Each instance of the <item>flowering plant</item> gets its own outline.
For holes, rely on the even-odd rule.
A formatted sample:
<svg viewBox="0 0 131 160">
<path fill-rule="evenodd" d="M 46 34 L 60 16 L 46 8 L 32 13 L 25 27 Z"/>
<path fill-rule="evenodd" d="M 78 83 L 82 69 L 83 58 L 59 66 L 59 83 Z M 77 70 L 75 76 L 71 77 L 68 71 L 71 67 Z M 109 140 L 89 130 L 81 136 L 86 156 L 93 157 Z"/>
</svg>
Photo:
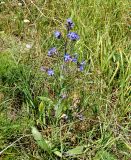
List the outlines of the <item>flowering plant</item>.
<svg viewBox="0 0 131 160">
<path fill-rule="evenodd" d="M 41 67 L 41 71 L 45 72 L 48 76 L 53 78 L 54 77 L 57 82 L 58 85 L 57 86 L 55 94 L 56 94 L 60 95 L 60 99 L 56 102 L 55 107 L 55 112 L 56 117 L 59 117 L 62 113 L 62 111 L 63 109 L 61 104 L 63 100 L 67 98 L 67 90 L 73 87 L 72 81 L 70 85 L 69 82 L 69 77 L 75 73 L 84 71 L 85 65 L 85 61 L 80 62 L 79 59 L 79 57 L 77 53 L 72 53 L 73 51 L 73 47 L 74 47 L 76 42 L 80 39 L 80 37 L 76 32 L 72 31 L 73 27 L 75 26 L 73 21 L 69 18 L 68 18 L 66 22 L 65 29 L 66 27 L 66 36 L 64 37 L 62 33 L 60 31 L 56 30 L 54 33 L 54 37 L 60 41 L 63 42 L 63 45 L 61 50 L 54 46 L 51 47 L 48 51 L 47 55 L 51 60 L 54 59 L 58 59 L 57 64 L 53 63 L 55 67 L 47 67 L 43 66 Z M 51 85 L 55 84 L 51 82 L 50 85 Z M 75 76 L 72 78 L 75 79 Z M 59 74 L 56 73 L 59 72 Z M 55 76 L 58 75 L 60 76 Z M 59 77 L 58 79 L 56 78 Z M 66 89 L 66 94 L 65 92 Z M 67 80 L 66 78 L 67 76 Z"/>
</svg>

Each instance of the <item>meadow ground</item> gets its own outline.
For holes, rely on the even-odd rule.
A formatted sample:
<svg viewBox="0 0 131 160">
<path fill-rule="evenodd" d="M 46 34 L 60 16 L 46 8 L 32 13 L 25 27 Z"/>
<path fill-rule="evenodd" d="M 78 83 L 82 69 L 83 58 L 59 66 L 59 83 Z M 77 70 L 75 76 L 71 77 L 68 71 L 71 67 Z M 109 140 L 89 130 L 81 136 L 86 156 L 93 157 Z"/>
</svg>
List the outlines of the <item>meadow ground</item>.
<svg viewBox="0 0 131 160">
<path fill-rule="evenodd" d="M 0 4 L 0 101 L 0 160 L 56 160 L 60 159 L 67 160 L 130 160 L 131 142 L 130 104 L 131 96 L 130 98 L 131 50 L 131 5 L 130 0 L 36 0 L 3 0 Z M 66 37 L 66 29 L 65 24 L 67 18 L 71 18 L 75 24 L 73 31 L 77 32 L 80 37 L 78 41 L 68 43 L 67 49 L 69 54 L 77 53 L 79 63 L 67 62 L 63 62 L 64 50 L 64 40 L 62 37 Z M 48 50 L 55 46 L 57 49 L 57 55 L 52 56 L 48 56 Z M 55 38 L 53 34 L 55 30 L 59 30 L 63 35 L 60 39 Z M 50 69 L 54 69 L 54 75 L 51 76 L 46 73 Z M 79 71 L 81 63 L 84 59 L 85 62 L 83 70 Z"/>
</svg>

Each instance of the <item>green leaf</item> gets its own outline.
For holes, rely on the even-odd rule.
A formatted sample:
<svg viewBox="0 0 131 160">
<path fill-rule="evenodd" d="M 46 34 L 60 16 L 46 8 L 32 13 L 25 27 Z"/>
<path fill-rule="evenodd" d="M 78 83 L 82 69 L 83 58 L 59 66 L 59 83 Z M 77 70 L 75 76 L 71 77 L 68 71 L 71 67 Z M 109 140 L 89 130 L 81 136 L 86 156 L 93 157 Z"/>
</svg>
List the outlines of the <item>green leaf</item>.
<svg viewBox="0 0 131 160">
<path fill-rule="evenodd" d="M 131 147 L 128 143 L 124 142 L 124 143 L 129 150 L 131 150 Z"/>
<path fill-rule="evenodd" d="M 53 153 L 59 157 L 62 158 L 62 155 L 60 151 L 56 150 L 54 150 Z"/>
<path fill-rule="evenodd" d="M 63 110 L 63 106 L 61 104 L 57 109 L 55 113 L 55 117 L 58 118 L 61 116 Z"/>
<path fill-rule="evenodd" d="M 56 109 L 55 114 L 56 119 L 57 118 L 60 118 L 61 115 L 63 110 L 63 105 L 61 103 L 61 98 L 55 106 L 55 111 Z"/>
<path fill-rule="evenodd" d="M 44 107 L 44 105 L 42 101 L 41 104 L 40 102 L 38 109 L 39 107 L 39 112 L 42 113 L 43 113 Z"/>
<path fill-rule="evenodd" d="M 39 114 L 39 119 L 41 123 L 46 124 L 46 117 L 45 119 L 46 116 L 44 103 L 42 102 L 41 102 L 38 107 L 40 115 Z"/>
<path fill-rule="evenodd" d="M 50 105 L 54 105 L 54 103 L 50 98 L 39 96 L 41 97 L 38 97 L 41 101 L 49 103 Z"/>
<path fill-rule="evenodd" d="M 83 153 L 84 149 L 86 146 L 78 146 L 66 152 L 66 154 L 71 156 L 78 155 Z"/>
<path fill-rule="evenodd" d="M 45 151 L 47 151 L 49 154 L 51 150 L 50 151 L 50 147 L 46 140 L 44 140 L 40 132 L 34 127 L 32 127 L 32 132 L 33 136 L 37 143 L 41 148 L 42 149 Z"/>
</svg>

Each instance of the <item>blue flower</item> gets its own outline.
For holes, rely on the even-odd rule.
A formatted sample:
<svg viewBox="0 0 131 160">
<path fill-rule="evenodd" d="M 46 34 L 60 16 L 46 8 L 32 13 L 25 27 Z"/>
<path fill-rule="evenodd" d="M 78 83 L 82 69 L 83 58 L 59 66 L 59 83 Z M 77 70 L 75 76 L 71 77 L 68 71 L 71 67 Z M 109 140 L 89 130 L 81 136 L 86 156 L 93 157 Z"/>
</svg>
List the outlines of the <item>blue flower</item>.
<svg viewBox="0 0 131 160">
<path fill-rule="evenodd" d="M 67 36 L 70 40 L 74 41 L 79 40 L 79 35 L 78 34 L 74 32 L 70 32 Z"/>
<path fill-rule="evenodd" d="M 49 76 L 53 76 L 54 75 L 54 71 L 52 69 L 48 69 L 47 72 L 47 73 Z"/>
<path fill-rule="evenodd" d="M 64 55 L 64 61 L 66 61 L 67 62 L 72 60 L 70 55 L 67 53 Z"/>
<path fill-rule="evenodd" d="M 84 70 L 84 66 L 86 62 L 84 61 L 82 61 L 79 65 L 78 67 L 80 71 L 83 71 Z"/>
<path fill-rule="evenodd" d="M 72 59 L 72 62 L 77 63 L 77 59 L 78 57 L 77 53 L 75 53 Z"/>
<path fill-rule="evenodd" d="M 55 47 L 51 48 L 48 52 L 48 56 L 52 56 L 55 52 L 56 54 L 56 50 L 57 51 Z"/>
<path fill-rule="evenodd" d="M 55 37 L 59 39 L 61 38 L 61 33 L 59 31 L 55 31 L 54 34 Z"/>
<path fill-rule="evenodd" d="M 67 26 L 68 30 L 71 30 L 74 26 L 74 24 L 70 18 L 68 18 L 67 21 Z"/>
<path fill-rule="evenodd" d="M 42 66 L 41 66 L 40 70 L 45 72 L 50 76 L 54 75 L 54 71 L 51 69 L 47 69 L 46 67 Z"/>
<path fill-rule="evenodd" d="M 80 65 L 79 68 L 80 71 L 83 71 L 84 70 L 84 66 L 82 65 Z"/>
<path fill-rule="evenodd" d="M 73 57 L 75 58 L 72 58 L 72 62 L 76 63 L 77 62 L 77 58 Z"/>
<path fill-rule="evenodd" d="M 83 61 L 82 60 L 81 65 L 85 65 L 86 63 L 87 62 Z"/>
</svg>

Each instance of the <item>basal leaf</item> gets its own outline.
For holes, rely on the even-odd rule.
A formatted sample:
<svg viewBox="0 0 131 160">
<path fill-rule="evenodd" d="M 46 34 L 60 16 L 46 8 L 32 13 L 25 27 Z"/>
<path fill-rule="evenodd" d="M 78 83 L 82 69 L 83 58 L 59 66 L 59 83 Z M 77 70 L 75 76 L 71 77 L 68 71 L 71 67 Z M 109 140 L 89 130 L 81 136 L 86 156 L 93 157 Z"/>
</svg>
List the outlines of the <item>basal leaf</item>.
<svg viewBox="0 0 131 160">
<path fill-rule="evenodd" d="M 34 127 L 32 127 L 32 132 L 33 136 L 37 143 L 41 148 L 42 149 L 48 152 L 50 152 L 50 148 L 46 140 L 44 140 L 40 132 Z"/>
<path fill-rule="evenodd" d="M 78 146 L 66 152 L 67 155 L 72 156 L 82 154 L 84 150 L 85 146 Z"/>
</svg>

